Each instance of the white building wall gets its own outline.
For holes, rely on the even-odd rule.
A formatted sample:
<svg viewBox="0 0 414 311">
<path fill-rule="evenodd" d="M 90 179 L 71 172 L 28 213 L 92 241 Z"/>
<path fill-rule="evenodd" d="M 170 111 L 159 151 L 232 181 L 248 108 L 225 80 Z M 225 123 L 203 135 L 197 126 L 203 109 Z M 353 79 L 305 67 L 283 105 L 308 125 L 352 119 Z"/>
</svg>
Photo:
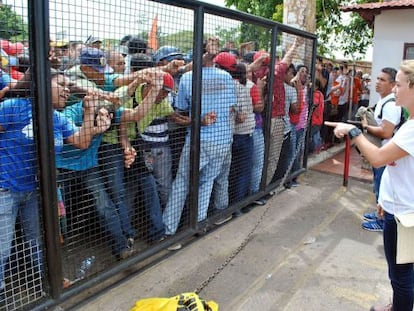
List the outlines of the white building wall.
<svg viewBox="0 0 414 311">
<path fill-rule="evenodd" d="M 383 67 L 393 67 L 398 70 L 400 64 L 403 59 L 403 53 L 404 43 L 414 43 L 414 17 L 414 9 L 406 9 L 404 10 L 385 10 L 375 17 L 372 66 L 371 81 L 370 105 L 375 105 L 379 98 L 378 94 L 375 91 L 375 87 L 376 77 Z"/>
</svg>

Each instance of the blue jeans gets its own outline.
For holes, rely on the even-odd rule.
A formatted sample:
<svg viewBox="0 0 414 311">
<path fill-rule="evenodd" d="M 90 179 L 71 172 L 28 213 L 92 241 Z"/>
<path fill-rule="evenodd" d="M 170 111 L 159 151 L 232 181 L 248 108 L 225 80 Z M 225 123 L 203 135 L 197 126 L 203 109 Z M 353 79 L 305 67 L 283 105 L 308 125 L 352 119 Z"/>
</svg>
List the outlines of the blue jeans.
<svg viewBox="0 0 414 311">
<path fill-rule="evenodd" d="M 385 213 L 383 234 L 385 256 L 388 264 L 388 272 L 393 290 L 393 311 L 413 311 L 413 287 L 414 277 L 413 264 L 396 264 L 397 227 L 394 215 Z"/>
<path fill-rule="evenodd" d="M 309 151 L 311 153 L 315 151 L 319 148 L 321 147 L 322 143 L 321 134 L 320 136 L 321 125 L 312 125 L 311 128 L 311 139 Z"/>
<path fill-rule="evenodd" d="M 155 147 L 151 147 L 151 154 L 154 160 L 153 167 L 153 175 L 157 183 L 157 188 L 159 193 L 161 206 L 165 207 L 168 201 L 168 198 L 171 192 L 172 182 L 172 164 L 171 149 L 167 142 L 166 145 L 162 145 Z"/>
<path fill-rule="evenodd" d="M 130 210 L 126 203 L 125 198 L 124 175 L 124 156 L 119 144 L 108 144 L 102 143 L 99 150 L 100 168 L 105 181 L 105 185 L 108 190 L 111 199 L 115 205 L 117 212 L 118 212 L 123 232 L 127 237 L 135 237 L 135 230 L 131 227 Z"/>
<path fill-rule="evenodd" d="M 300 130 L 296 130 L 296 145 L 294 151 L 295 152 L 297 152 L 296 155 L 295 161 L 293 167 L 292 172 L 296 172 L 297 171 L 302 167 L 302 162 L 301 164 L 305 141 L 304 140 L 304 129 L 298 129 Z"/>
<path fill-rule="evenodd" d="M 264 163 L 264 146 L 265 148 L 263 132 L 262 128 L 256 128 L 253 133 L 253 151 L 252 155 L 250 187 L 250 193 L 253 194 L 259 191 L 260 183 L 261 183 L 263 167 Z"/>
<path fill-rule="evenodd" d="M 248 134 L 241 135 L 233 135 L 232 154 L 232 158 L 230 174 L 230 180 L 231 184 L 230 189 L 230 204 L 240 201 L 248 195 L 251 177 L 252 158 L 253 150 L 253 136 Z"/>
<path fill-rule="evenodd" d="M 198 221 L 200 222 L 206 218 L 214 181 L 220 173 L 224 159 L 225 159 L 230 148 L 230 144 L 228 145 L 217 144 L 217 142 L 213 142 L 201 141 L 200 146 L 199 188 L 198 203 Z M 190 144 L 189 139 L 187 139 L 182 152 L 176 178 L 173 183 L 172 187 L 172 191 L 163 214 L 163 221 L 166 229 L 165 233 L 168 235 L 174 235 L 178 227 L 184 205 L 188 194 L 189 188 L 190 172 L 189 168 L 190 158 Z"/>
<path fill-rule="evenodd" d="M 297 127 L 293 124 L 291 124 L 290 139 L 290 149 L 288 158 L 289 166 L 292 160 L 293 161 L 294 161 L 294 157 L 297 149 L 297 135 L 295 127 Z M 294 164 L 291 168 L 291 173 L 295 172 Z"/>
<path fill-rule="evenodd" d="M 128 176 L 126 184 L 127 196 L 127 204 L 134 213 L 136 209 L 135 202 L 139 190 L 141 190 L 143 196 L 142 198 L 145 212 L 149 218 L 150 221 L 147 234 L 148 241 L 157 241 L 164 233 L 164 225 L 162 221 L 162 215 L 160 202 L 155 179 L 153 175 L 147 171 L 137 163 L 138 164 L 127 171 Z"/>
<path fill-rule="evenodd" d="M 14 192 L 0 187 L 0 290 L 4 289 L 4 281 L 5 267 L 8 261 L 10 255 L 12 243 L 14 237 L 15 225 L 17 218 L 19 215 L 23 233 L 23 238 L 32 256 L 32 265 L 35 270 L 42 272 L 42 244 L 39 225 L 39 214 L 38 197 L 36 191 L 26 192 Z"/>
<path fill-rule="evenodd" d="M 60 169 L 58 176 L 58 181 L 62 188 L 63 192 L 62 193 L 66 208 L 70 206 L 69 201 L 71 195 L 70 188 L 72 182 L 79 180 L 84 183 L 86 188 L 92 196 L 94 200 L 94 206 L 97 211 L 101 225 L 110 233 L 112 240 L 113 251 L 115 255 L 119 255 L 122 250 L 126 248 L 126 237 L 124 236 L 122 231 L 120 217 L 113 202 L 111 200 L 108 194 L 105 190 L 104 184 L 98 166 L 90 169 L 79 171 Z"/>
<path fill-rule="evenodd" d="M 232 153 L 229 147 L 228 152 L 223 161 L 221 169 L 219 174 L 214 181 L 212 193 L 212 202 L 214 210 L 222 210 L 226 209 L 229 205 L 229 197 L 228 193 L 229 183 L 229 176 L 232 158 Z"/>
<path fill-rule="evenodd" d="M 274 176 L 272 182 L 281 181 L 285 175 L 289 167 L 291 160 L 290 162 L 291 149 L 290 132 L 285 134 L 284 140 L 282 146 L 282 150 L 281 150 L 279 162 Z"/>
<path fill-rule="evenodd" d="M 385 166 L 377 168 L 372 168 L 373 172 L 373 190 L 375 194 L 376 200 L 376 202 L 378 202 L 379 192 L 382 175 L 385 169 Z"/>
</svg>

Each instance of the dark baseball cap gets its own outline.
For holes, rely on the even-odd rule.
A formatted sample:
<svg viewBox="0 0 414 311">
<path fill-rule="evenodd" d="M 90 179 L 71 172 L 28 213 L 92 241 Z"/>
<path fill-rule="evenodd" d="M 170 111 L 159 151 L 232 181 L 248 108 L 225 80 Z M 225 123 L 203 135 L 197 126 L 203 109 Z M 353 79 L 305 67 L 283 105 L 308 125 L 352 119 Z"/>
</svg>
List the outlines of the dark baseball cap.
<svg viewBox="0 0 414 311">
<path fill-rule="evenodd" d="M 107 64 L 107 60 L 105 56 L 103 51 L 99 49 L 90 47 L 86 47 L 81 50 L 80 57 L 80 63 L 83 65 L 89 66 L 101 73 L 113 73 L 113 69 Z"/>
</svg>

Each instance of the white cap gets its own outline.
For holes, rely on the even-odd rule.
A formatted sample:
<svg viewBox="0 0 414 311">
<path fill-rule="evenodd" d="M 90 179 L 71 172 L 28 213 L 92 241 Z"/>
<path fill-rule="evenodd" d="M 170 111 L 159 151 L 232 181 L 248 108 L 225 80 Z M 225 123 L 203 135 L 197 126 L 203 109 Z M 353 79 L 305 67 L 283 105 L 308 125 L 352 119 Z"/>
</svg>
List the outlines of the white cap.
<svg viewBox="0 0 414 311">
<path fill-rule="evenodd" d="M 362 79 L 366 80 L 370 80 L 371 79 L 369 74 L 367 73 L 366 73 L 362 75 Z"/>
</svg>

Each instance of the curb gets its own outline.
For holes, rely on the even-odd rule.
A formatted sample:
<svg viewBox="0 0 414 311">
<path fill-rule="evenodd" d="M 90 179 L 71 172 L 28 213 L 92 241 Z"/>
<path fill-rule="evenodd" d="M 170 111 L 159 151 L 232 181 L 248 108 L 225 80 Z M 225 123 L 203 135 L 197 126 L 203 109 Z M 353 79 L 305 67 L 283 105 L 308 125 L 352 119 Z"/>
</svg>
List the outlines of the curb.
<svg viewBox="0 0 414 311">
<path fill-rule="evenodd" d="M 328 159 L 345 150 L 345 143 L 340 143 L 342 144 L 336 145 L 326 150 L 321 152 L 318 154 L 313 154 L 309 156 L 307 163 L 307 167 L 308 169 L 323 162 Z"/>
</svg>

